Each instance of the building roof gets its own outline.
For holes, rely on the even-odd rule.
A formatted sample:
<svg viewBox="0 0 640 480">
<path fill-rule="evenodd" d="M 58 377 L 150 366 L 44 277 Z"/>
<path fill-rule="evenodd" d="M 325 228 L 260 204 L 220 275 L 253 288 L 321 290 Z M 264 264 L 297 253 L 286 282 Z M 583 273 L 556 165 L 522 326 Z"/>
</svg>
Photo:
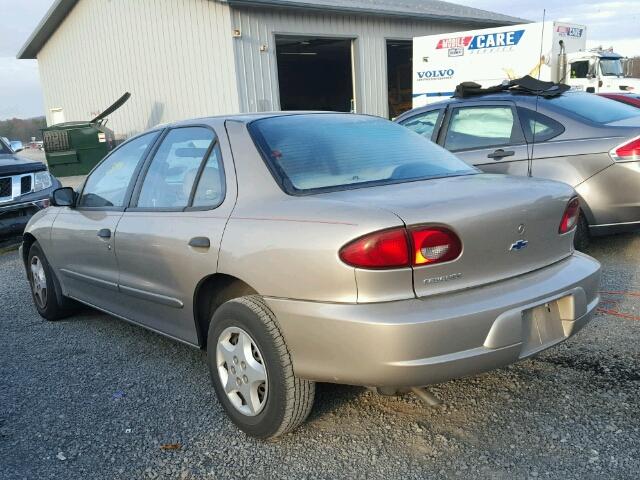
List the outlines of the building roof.
<svg viewBox="0 0 640 480">
<path fill-rule="evenodd" d="M 220 0 L 234 6 L 257 6 L 308 9 L 323 11 L 343 12 L 412 18 L 458 21 L 489 26 L 529 23 L 529 20 L 506 15 L 438 0 Z"/>
<path fill-rule="evenodd" d="M 367 14 L 396 17 L 439 20 L 446 21 L 455 21 L 484 26 L 493 26 L 523 23 L 528 23 L 528 20 L 438 0 L 215 0 L 234 6 L 244 6 L 282 8 L 292 8 L 327 12 Z M 16 58 L 23 59 L 35 59 L 39 52 L 63 21 L 79 0 L 55 0 L 53 4 L 18 53 Z"/>
</svg>

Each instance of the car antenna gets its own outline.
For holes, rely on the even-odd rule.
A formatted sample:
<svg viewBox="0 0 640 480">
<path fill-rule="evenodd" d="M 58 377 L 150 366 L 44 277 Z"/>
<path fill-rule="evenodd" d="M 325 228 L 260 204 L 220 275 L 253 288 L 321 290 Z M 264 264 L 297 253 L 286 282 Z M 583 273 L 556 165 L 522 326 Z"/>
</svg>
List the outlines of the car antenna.
<svg viewBox="0 0 640 480">
<path fill-rule="evenodd" d="M 535 108 L 535 115 L 533 123 L 532 142 L 531 150 L 527 165 L 527 176 L 532 178 L 532 169 L 534 154 L 536 135 L 537 127 L 538 105 L 540 94 L 539 92 L 536 93 Z M 537 75 L 537 79 L 540 80 L 541 72 L 543 65 L 543 55 L 544 37 L 545 29 L 546 9 L 543 9 L 541 43 L 540 42 L 539 65 Z"/>
</svg>

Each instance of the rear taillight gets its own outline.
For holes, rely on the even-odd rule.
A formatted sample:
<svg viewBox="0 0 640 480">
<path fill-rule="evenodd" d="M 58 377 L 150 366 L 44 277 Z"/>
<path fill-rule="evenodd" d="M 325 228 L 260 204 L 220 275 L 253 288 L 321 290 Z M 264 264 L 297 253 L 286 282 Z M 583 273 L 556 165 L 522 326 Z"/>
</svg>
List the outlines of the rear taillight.
<svg viewBox="0 0 640 480">
<path fill-rule="evenodd" d="M 640 161 L 640 137 L 637 137 L 623 144 L 616 147 L 610 151 L 610 155 L 614 161 Z"/>
<path fill-rule="evenodd" d="M 458 236 L 450 230 L 442 227 L 417 227 L 409 229 L 399 228 L 375 232 L 359 238 L 349 243 L 340 249 L 339 255 L 341 260 L 347 264 L 358 268 L 373 269 L 388 269 L 435 264 L 450 261 L 458 258 L 462 251 L 462 245 Z"/>
<path fill-rule="evenodd" d="M 353 241 L 341 248 L 340 253 L 341 260 L 347 264 L 358 268 L 375 269 L 396 268 L 409 266 L 409 252 L 407 236 L 407 231 L 403 228 L 388 230 L 371 233 Z"/>
<path fill-rule="evenodd" d="M 579 201 L 577 197 L 573 197 L 570 201 L 567 206 L 564 213 L 558 230 L 560 234 L 564 234 L 570 231 L 575 228 L 578 222 L 580 211 Z"/>
<path fill-rule="evenodd" d="M 462 245 L 458 236 L 453 232 L 445 228 L 439 227 L 422 227 L 409 230 L 411 236 L 413 247 L 413 265 L 421 265 L 439 263 L 450 261 L 458 258 L 462 251 Z"/>
</svg>

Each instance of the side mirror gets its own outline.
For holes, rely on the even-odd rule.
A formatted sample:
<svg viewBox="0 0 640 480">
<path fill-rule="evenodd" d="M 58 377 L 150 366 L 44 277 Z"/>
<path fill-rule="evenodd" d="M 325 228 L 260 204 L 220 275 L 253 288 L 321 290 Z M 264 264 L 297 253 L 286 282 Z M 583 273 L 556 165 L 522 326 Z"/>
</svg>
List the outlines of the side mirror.
<svg viewBox="0 0 640 480">
<path fill-rule="evenodd" d="M 53 206 L 64 207 L 73 207 L 75 203 L 75 194 L 74 190 L 70 187 L 62 187 L 62 188 L 55 189 L 51 195 L 50 202 Z"/>
</svg>

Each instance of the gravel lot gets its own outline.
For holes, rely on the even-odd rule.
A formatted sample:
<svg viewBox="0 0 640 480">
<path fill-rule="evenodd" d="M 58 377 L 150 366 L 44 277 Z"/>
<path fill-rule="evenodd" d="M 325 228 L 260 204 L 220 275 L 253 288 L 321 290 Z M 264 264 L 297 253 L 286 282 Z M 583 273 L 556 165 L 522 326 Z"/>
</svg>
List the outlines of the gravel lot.
<svg viewBox="0 0 640 480">
<path fill-rule="evenodd" d="M 234 429 L 224 415 L 209 382 L 203 353 L 91 310 L 65 321 L 50 324 L 41 319 L 32 305 L 27 284 L 16 251 L 0 255 L 0 461 L 0 477 L 7 479 L 57 478 L 72 479 L 101 478 L 440 478 L 601 478 L 634 479 L 640 478 L 640 245 L 640 236 L 622 236 L 597 241 L 589 252 L 604 263 L 603 292 L 603 310 L 586 329 L 569 342 L 528 361 L 478 377 L 448 382 L 432 389 L 447 403 L 444 408 L 427 409 L 412 396 L 384 398 L 359 388 L 320 384 L 314 410 L 307 424 L 292 434 L 268 443 L 257 442 Z M 174 451 L 161 448 L 171 444 L 180 444 Z"/>
</svg>

